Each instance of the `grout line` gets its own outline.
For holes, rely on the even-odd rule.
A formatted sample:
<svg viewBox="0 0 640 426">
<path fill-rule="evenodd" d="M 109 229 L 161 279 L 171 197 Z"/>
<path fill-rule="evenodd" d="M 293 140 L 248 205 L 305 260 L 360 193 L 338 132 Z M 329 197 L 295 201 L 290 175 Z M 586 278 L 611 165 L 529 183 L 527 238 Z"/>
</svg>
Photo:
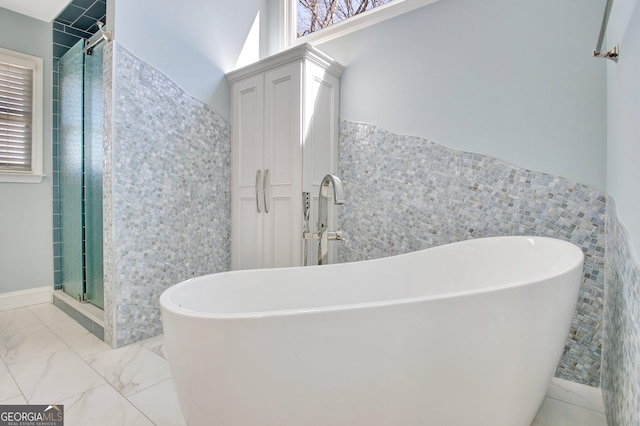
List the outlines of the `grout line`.
<svg viewBox="0 0 640 426">
<path fill-rule="evenodd" d="M 52 326 L 46 322 L 30 308 L 32 307 L 44 305 L 56 307 L 52 303 L 42 303 L 40 304 L 32 305 L 20 308 L 13 309 L 13 311 L 24 309 L 28 311 L 43 325 L 58 339 L 63 343 L 66 348 L 46 354 L 45 354 L 32 358 L 26 360 L 18 361 L 18 363 L 22 362 L 26 362 L 43 357 L 49 357 L 57 353 L 69 350 L 80 358 L 84 362 L 86 363 L 82 357 L 75 352 L 71 346 L 64 341 L 54 330 Z M 31 403 L 25 394 L 24 391 L 9 368 L 7 363 L 3 358 L 2 361 L 11 378 L 23 397 L 27 404 Z M 15 330 L 25 329 L 29 327 L 22 327 Z M 64 313 L 62 310 L 59 311 Z"/>
<path fill-rule="evenodd" d="M 1 359 L 0 362 L 2 362 L 10 377 L 17 389 L 19 390 L 20 394 L 9 398 L 7 399 L 11 399 L 14 398 L 18 396 L 22 396 L 22 397 L 27 403 L 29 402 L 26 397 L 23 390 L 18 383 L 12 373 L 4 359 Z"/>
<path fill-rule="evenodd" d="M 84 357 L 80 356 L 83 361 L 104 380 L 107 385 L 109 386 L 128 403 L 139 413 L 148 420 L 152 425 L 157 426 L 155 422 L 154 422 L 141 410 L 125 395 L 119 390 L 105 377 L 86 360 L 85 358 L 98 354 L 90 354 Z M 111 351 L 115 351 L 122 348 L 118 348 L 116 349 L 112 348 L 104 352 Z M 132 345 L 138 344 L 140 342 L 136 342 L 131 344 Z M 139 346 L 144 347 L 143 344 Z M 139 393 L 137 392 L 131 395 Z"/>
<path fill-rule="evenodd" d="M 133 401 L 129 400 L 129 397 L 131 397 L 138 394 L 143 391 L 149 389 L 154 386 L 159 385 L 166 382 L 170 381 L 174 378 L 170 377 L 157 383 L 153 385 L 139 391 L 131 395 L 127 396 L 123 395 L 128 402 L 133 406 L 144 416 L 149 420 L 151 424 L 152 424 L 156 426 L 158 425 L 140 409 Z M 179 405 L 178 401 L 175 402 Z"/>
</svg>

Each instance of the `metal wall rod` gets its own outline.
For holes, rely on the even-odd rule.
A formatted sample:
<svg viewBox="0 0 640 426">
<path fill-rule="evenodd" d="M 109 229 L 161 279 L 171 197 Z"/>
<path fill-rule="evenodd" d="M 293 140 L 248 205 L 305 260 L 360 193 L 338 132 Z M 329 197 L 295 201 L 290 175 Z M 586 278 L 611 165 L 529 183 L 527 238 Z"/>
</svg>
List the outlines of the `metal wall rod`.
<svg viewBox="0 0 640 426">
<path fill-rule="evenodd" d="M 612 48 L 603 54 L 601 51 L 605 36 L 611 11 L 613 0 L 607 0 L 603 17 L 600 32 L 598 39 L 596 48 L 593 52 L 593 57 L 604 58 L 614 60 L 616 63 L 618 59 L 619 51 L 617 44 Z"/>
<path fill-rule="evenodd" d="M 98 44 L 103 41 L 108 42 L 112 40 L 112 36 L 111 32 L 105 31 L 103 29 L 104 24 L 98 20 L 96 24 L 97 24 L 99 28 L 99 32 L 98 32 L 88 39 L 85 43 L 84 51 L 90 54 L 91 50 Z M 100 35 L 96 38 L 93 38 L 98 35 Z"/>
<path fill-rule="evenodd" d="M 101 42 L 104 41 L 110 41 L 109 33 L 105 33 L 107 34 L 100 34 L 102 35 L 98 38 L 87 44 L 84 49 L 85 51 L 89 51 L 92 49 Z"/>
</svg>

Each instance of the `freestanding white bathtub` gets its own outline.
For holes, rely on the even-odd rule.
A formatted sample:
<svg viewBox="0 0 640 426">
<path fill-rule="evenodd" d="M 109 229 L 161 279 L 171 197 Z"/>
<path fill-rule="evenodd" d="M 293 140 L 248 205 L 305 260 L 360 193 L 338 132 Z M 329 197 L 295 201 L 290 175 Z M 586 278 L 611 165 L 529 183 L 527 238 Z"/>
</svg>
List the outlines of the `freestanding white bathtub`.
<svg viewBox="0 0 640 426">
<path fill-rule="evenodd" d="M 582 276 L 583 253 L 577 246 L 559 240 L 534 237 L 499 237 L 466 241 L 382 259 L 337 265 L 229 272 L 194 278 L 167 289 L 160 298 L 166 347 L 182 411 L 189 425 L 358 426 L 530 425 L 542 401 L 563 350 L 573 315 Z"/>
</svg>

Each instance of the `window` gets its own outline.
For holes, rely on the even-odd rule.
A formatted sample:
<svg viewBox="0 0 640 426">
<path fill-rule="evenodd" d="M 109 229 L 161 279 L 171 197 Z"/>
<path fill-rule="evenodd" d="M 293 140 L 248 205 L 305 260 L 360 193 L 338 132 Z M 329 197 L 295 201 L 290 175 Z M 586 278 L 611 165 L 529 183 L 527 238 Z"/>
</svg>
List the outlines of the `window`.
<svg viewBox="0 0 640 426">
<path fill-rule="evenodd" d="M 390 2 L 390 0 L 297 0 L 296 10 L 297 22 L 296 20 L 297 37 L 304 36 L 367 11 Z"/>
<path fill-rule="evenodd" d="M 284 6 L 282 12 L 284 25 L 283 32 L 283 47 L 304 43 L 322 43 L 371 25 L 411 11 L 440 0 L 283 0 Z"/>
<path fill-rule="evenodd" d="M 39 183 L 42 179 L 42 102 L 43 60 L 36 57 L 0 48 L 0 182 L 22 182 Z"/>
</svg>

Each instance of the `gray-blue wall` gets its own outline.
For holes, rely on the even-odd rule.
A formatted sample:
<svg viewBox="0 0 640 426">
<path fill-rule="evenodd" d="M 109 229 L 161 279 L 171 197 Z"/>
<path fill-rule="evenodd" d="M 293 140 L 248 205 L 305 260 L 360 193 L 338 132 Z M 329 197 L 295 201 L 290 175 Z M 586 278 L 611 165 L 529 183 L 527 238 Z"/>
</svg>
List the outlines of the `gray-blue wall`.
<svg viewBox="0 0 640 426">
<path fill-rule="evenodd" d="M 43 110 L 39 113 L 43 114 L 43 169 L 45 176 L 40 184 L 14 183 L 0 183 L 0 293 L 12 292 L 42 287 L 53 286 L 53 247 L 51 162 L 52 164 L 51 129 L 52 118 L 51 101 L 52 33 L 51 24 L 34 19 L 0 8 L 0 47 L 43 58 Z"/>
<path fill-rule="evenodd" d="M 590 57 L 598 34 L 604 6 L 602 1 L 540 0 L 536 1 L 489 0 L 447 0 L 438 2 L 317 46 L 346 66 L 341 87 L 341 117 L 351 121 L 376 124 L 397 134 L 420 136 L 451 148 L 489 155 L 518 166 L 568 177 L 602 190 L 605 190 L 606 126 L 606 98 L 605 63 Z"/>
<path fill-rule="evenodd" d="M 272 2 L 277 11 L 278 4 L 272 0 L 244 0 L 240 2 L 232 2 L 221 0 L 183 0 L 178 4 L 173 0 L 112 0 L 115 6 L 114 33 L 118 42 L 137 57 L 153 66 L 174 81 L 190 95 L 209 105 L 228 120 L 229 114 L 229 87 L 224 75 L 236 67 L 245 47 L 255 44 L 257 48 L 250 52 L 245 51 L 245 60 L 257 60 L 266 54 L 270 37 L 268 33 L 270 10 L 267 5 Z M 250 33 L 257 19 L 257 32 Z"/>
</svg>

